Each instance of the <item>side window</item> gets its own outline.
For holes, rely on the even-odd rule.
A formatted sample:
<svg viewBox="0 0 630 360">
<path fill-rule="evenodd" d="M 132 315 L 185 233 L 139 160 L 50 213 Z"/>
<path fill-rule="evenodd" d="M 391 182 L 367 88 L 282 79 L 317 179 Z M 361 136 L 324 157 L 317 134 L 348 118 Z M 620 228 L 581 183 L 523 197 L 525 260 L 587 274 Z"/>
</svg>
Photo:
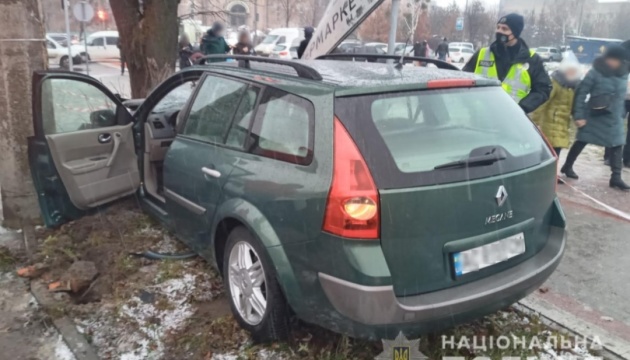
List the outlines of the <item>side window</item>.
<svg viewBox="0 0 630 360">
<path fill-rule="evenodd" d="M 114 45 L 114 46 L 118 45 L 118 38 L 114 37 L 107 37 L 106 40 L 107 45 Z"/>
<path fill-rule="evenodd" d="M 555 49 L 551 49 L 551 53 L 557 53 L 557 50 Z"/>
<path fill-rule="evenodd" d="M 297 164 L 308 165 L 312 160 L 313 155 L 314 123 L 314 107 L 309 101 L 276 89 L 268 88 L 264 94 L 252 128 L 252 136 L 254 141 L 252 152 L 259 155 Z"/>
<path fill-rule="evenodd" d="M 224 138 L 228 130 L 243 93 L 247 89 L 247 85 L 239 82 L 218 77 L 209 76 L 203 82 L 192 105 L 187 121 L 184 127 L 183 135 L 205 141 L 217 143 L 223 143 Z"/>
<path fill-rule="evenodd" d="M 278 39 L 277 44 L 285 44 L 286 42 L 286 37 L 284 36 L 280 36 Z"/>
<path fill-rule="evenodd" d="M 259 89 L 255 87 L 249 87 L 243 96 L 236 112 L 232 126 L 228 134 L 226 144 L 233 147 L 243 148 L 248 135 L 259 92 Z"/>
<path fill-rule="evenodd" d="M 93 85 L 80 81 L 64 79 L 48 79 L 42 85 L 42 118 L 45 135 L 55 134 L 113 126 L 117 125 L 116 110 L 116 104 L 104 93 Z"/>
<path fill-rule="evenodd" d="M 56 49 L 56 46 L 52 42 L 47 40 L 47 48 L 50 49 Z"/>
<path fill-rule="evenodd" d="M 94 38 L 91 44 L 93 46 L 103 46 L 104 44 L 104 39 L 100 37 L 96 38 Z"/>
</svg>

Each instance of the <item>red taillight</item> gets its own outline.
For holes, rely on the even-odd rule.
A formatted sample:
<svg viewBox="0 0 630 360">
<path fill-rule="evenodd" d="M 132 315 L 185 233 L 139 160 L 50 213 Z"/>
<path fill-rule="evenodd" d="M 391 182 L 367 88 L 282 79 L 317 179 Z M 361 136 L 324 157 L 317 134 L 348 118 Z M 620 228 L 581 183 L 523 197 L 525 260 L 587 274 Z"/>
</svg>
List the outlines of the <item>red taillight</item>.
<svg viewBox="0 0 630 360">
<path fill-rule="evenodd" d="M 558 173 L 559 161 L 559 157 L 554 148 L 548 139 L 538 126 L 534 124 L 537 130 L 544 140 L 549 149 L 552 153 L 556 161 L 556 173 Z M 557 193 L 557 184 L 558 182 L 556 178 L 555 181 L 555 187 Z"/>
<path fill-rule="evenodd" d="M 333 177 L 326 208 L 323 230 L 341 237 L 357 239 L 378 239 L 380 226 L 379 201 L 378 192 L 368 167 L 356 145 L 339 119 L 335 117 L 334 123 L 333 168 Z"/>
<path fill-rule="evenodd" d="M 469 79 L 442 79 L 440 80 L 432 80 L 428 81 L 427 86 L 428 89 L 453 88 L 460 87 L 473 87 L 475 84 L 475 80 Z"/>
<path fill-rule="evenodd" d="M 285 51 L 281 51 L 279 54 L 279 55 L 284 56 L 290 55 L 289 54 L 289 52 Z"/>
</svg>

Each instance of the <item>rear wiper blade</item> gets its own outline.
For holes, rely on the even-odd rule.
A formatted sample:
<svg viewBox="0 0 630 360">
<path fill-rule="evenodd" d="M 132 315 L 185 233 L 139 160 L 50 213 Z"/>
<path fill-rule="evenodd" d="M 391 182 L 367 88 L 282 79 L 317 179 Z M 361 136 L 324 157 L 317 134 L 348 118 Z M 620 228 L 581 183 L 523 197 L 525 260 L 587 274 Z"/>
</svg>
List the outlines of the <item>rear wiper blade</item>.
<svg viewBox="0 0 630 360">
<path fill-rule="evenodd" d="M 436 166 L 434 169 L 435 170 L 454 168 L 485 166 L 490 165 L 498 161 L 505 160 L 507 156 L 503 155 L 498 155 L 493 153 L 491 154 L 473 157 L 469 157 L 468 159 L 464 160 L 460 160 Z"/>
</svg>

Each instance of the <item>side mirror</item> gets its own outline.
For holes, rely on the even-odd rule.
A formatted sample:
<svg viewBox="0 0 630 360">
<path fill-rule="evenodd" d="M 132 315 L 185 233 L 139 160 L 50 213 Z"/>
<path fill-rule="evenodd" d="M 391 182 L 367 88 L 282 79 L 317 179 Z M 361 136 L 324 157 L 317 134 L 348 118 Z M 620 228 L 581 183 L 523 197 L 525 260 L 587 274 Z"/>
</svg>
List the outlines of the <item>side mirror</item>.
<svg viewBox="0 0 630 360">
<path fill-rule="evenodd" d="M 93 128 L 97 128 L 108 127 L 117 125 L 117 121 L 116 114 L 113 110 L 109 109 L 99 110 L 95 111 L 90 114 L 90 121 L 93 127 Z"/>
</svg>

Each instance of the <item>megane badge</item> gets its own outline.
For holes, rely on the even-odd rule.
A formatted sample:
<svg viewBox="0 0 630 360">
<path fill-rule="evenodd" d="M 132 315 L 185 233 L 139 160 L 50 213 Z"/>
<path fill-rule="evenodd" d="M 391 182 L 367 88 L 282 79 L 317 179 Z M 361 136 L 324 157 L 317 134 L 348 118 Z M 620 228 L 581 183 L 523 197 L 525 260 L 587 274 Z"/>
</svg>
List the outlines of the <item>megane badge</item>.
<svg viewBox="0 0 630 360">
<path fill-rule="evenodd" d="M 508 196 L 508 194 L 504 186 L 502 184 L 498 189 L 497 193 L 495 198 L 499 207 L 503 206 Z"/>
</svg>

